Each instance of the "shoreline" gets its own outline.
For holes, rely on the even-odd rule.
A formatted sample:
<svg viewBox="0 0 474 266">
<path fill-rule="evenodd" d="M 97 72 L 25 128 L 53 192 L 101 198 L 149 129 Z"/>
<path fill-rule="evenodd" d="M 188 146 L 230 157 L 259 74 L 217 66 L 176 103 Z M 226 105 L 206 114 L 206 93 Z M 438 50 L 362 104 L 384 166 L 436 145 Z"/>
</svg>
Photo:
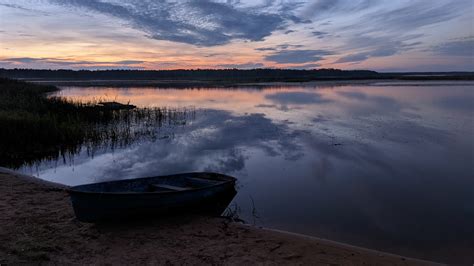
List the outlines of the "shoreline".
<svg viewBox="0 0 474 266">
<path fill-rule="evenodd" d="M 189 89 L 190 88 L 224 88 L 247 87 L 262 88 L 274 86 L 290 86 L 313 85 L 333 84 L 334 85 L 359 84 L 384 83 L 392 83 L 403 82 L 407 83 L 414 82 L 472 82 L 474 77 L 464 78 L 454 78 L 449 76 L 445 77 L 424 77 L 402 78 L 372 77 L 350 78 L 327 78 L 304 80 L 248 81 L 214 80 L 192 80 L 172 79 L 168 80 L 152 79 L 64 79 L 42 78 L 18 78 L 18 80 L 34 83 L 41 85 L 47 85 L 61 87 L 75 86 L 76 87 L 145 87 Z"/>
<path fill-rule="evenodd" d="M 150 221 L 136 221 L 117 224 L 90 224 L 78 222 L 75 218 L 64 186 L 17 173 L 0 167 L 0 210 L 3 214 L 1 218 L 0 237 L 0 264 L 36 263 L 57 264 L 161 264 L 165 263 L 180 264 L 330 264 L 357 265 L 437 265 L 436 263 L 404 257 L 309 236 L 237 223 L 222 217 L 171 217 Z"/>
</svg>

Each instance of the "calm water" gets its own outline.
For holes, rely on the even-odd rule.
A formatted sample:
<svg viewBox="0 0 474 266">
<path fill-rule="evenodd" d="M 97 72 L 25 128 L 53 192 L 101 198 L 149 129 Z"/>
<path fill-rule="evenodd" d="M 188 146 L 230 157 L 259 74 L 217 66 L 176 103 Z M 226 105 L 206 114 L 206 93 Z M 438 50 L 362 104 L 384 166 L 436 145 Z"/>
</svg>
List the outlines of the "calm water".
<svg viewBox="0 0 474 266">
<path fill-rule="evenodd" d="M 22 171 L 35 174 L 45 179 L 72 185 L 108 180 L 168 174 L 191 171 L 217 171 L 238 177 L 238 193 L 230 207 L 239 212 L 240 217 L 248 222 L 267 227 L 286 230 L 413 256 L 445 261 L 474 261 L 474 119 L 474 83 L 464 82 L 400 82 L 347 85 L 307 85 L 258 88 L 252 87 L 228 89 L 87 88 L 65 87 L 58 95 L 79 100 L 104 99 L 130 103 L 140 106 L 190 107 L 196 110 L 195 115 L 184 124 L 160 129 L 159 138 L 153 141 L 142 141 L 122 149 L 97 151 L 92 158 L 85 151 L 66 162 L 44 162 L 35 167 L 24 167 Z"/>
</svg>

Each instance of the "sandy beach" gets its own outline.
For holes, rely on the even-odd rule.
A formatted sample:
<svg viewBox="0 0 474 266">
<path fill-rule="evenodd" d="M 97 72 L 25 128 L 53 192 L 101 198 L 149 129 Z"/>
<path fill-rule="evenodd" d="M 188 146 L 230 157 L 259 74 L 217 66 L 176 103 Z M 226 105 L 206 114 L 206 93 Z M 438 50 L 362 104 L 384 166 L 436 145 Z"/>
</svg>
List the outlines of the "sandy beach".
<svg viewBox="0 0 474 266">
<path fill-rule="evenodd" d="M 0 264 L 34 263 L 59 264 L 247 264 L 346 265 L 431 265 L 431 263 L 364 249 L 315 238 L 258 228 L 233 222 L 221 217 L 171 217 L 158 220 L 96 225 L 78 222 L 75 218 L 65 188 L 30 177 L 0 170 L 0 209 L 1 213 L 0 242 Z"/>
<path fill-rule="evenodd" d="M 327 265 L 431 265 L 431 263 L 350 246 L 330 241 L 258 228 L 233 222 L 221 217 L 171 217 L 158 220 L 96 225 L 78 222 L 75 218 L 65 188 L 30 177 L 2 170 L 0 174 L 0 192 L 2 196 L 0 202 L 1 220 L 0 235 L 0 264 L 34 263 L 57 264 L 227 264 L 272 264 Z"/>
</svg>

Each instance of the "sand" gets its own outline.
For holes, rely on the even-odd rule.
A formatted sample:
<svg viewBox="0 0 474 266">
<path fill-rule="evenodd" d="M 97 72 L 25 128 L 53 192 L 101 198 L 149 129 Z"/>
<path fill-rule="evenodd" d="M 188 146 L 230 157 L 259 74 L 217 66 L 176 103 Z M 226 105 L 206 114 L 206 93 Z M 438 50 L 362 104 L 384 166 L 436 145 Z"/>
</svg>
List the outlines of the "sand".
<svg viewBox="0 0 474 266">
<path fill-rule="evenodd" d="M 148 221 L 121 222 L 98 225 L 83 223 L 76 220 L 64 187 L 12 172 L 5 172 L 0 169 L 0 264 L 116 264 L 187 264 L 250 265 L 257 264 L 272 265 L 276 264 L 293 265 L 434 265 L 432 263 L 379 252 L 320 239 L 253 227 L 234 222 L 222 217 L 201 217 L 197 216 L 171 217 Z"/>
</svg>

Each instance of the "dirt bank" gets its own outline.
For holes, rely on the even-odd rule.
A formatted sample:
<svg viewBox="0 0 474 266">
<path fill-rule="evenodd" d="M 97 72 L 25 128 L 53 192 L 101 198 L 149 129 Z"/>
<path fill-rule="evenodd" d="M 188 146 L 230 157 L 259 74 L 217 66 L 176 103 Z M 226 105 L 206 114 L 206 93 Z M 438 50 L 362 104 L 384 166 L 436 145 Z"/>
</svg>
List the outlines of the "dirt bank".
<svg viewBox="0 0 474 266">
<path fill-rule="evenodd" d="M 123 224 L 96 225 L 78 222 L 75 218 L 64 188 L 13 173 L 4 173 L 0 169 L 0 264 L 36 263 L 55 264 L 213 264 L 277 264 L 332 265 L 428 265 L 429 263 L 344 245 L 333 242 L 256 228 L 232 222 L 224 218 L 214 217 L 175 217 L 152 221 L 130 222 Z"/>
</svg>

